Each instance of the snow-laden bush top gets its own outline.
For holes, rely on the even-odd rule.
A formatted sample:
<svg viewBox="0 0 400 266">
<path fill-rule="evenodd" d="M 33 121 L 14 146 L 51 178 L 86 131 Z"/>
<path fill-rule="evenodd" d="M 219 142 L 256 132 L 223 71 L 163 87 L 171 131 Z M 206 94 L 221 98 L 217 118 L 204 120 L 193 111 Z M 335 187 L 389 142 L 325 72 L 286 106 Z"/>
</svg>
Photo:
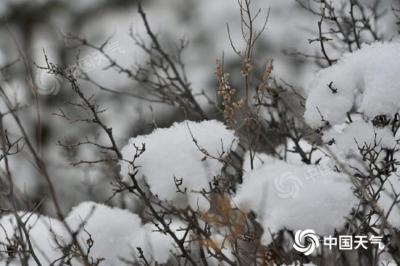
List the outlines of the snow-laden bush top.
<svg viewBox="0 0 400 266">
<path fill-rule="evenodd" d="M 180 123 L 176 123 L 168 128 L 157 129 L 149 135 L 135 137 L 130 139 L 128 144 L 121 150 L 125 161 L 121 161 L 121 175 L 129 181 L 128 175 L 134 171 L 132 164 L 128 162 L 133 160 L 136 152 L 136 147 L 141 147 L 145 143 L 145 152 L 139 156 L 135 162 L 135 166 L 139 166 L 139 176 L 143 176 L 149 185 L 151 191 L 161 199 L 170 201 L 177 205 L 185 205 L 189 204 L 193 209 L 207 209 L 209 205 L 208 201 L 198 193 L 204 189 L 208 190 L 210 181 L 216 176 L 220 174 L 223 163 L 219 159 L 223 159 L 236 141 L 235 135 L 233 131 L 228 129 L 222 123 L 215 120 L 196 122 L 187 121 Z M 187 201 L 182 197 L 186 196 L 181 193 L 177 193 L 176 180 L 182 180 L 181 189 L 187 188 L 187 196 Z"/>
<path fill-rule="evenodd" d="M 389 149 L 395 147 L 396 143 L 395 138 L 392 133 L 388 128 L 375 128 L 370 122 L 366 122 L 362 120 L 358 120 L 348 125 L 343 125 L 334 127 L 330 130 L 324 135 L 323 139 L 327 142 L 333 139 L 335 140 L 335 146 L 337 150 L 336 154 L 346 156 L 360 156 L 359 151 L 359 147 L 362 147 L 364 145 L 372 146 L 376 142 L 383 148 Z"/>
<path fill-rule="evenodd" d="M 352 192 L 352 183 L 346 175 L 332 171 L 328 166 L 322 166 L 294 164 L 271 158 L 268 162 L 256 169 L 245 174 L 243 184 L 240 188 L 234 201 L 242 210 L 251 209 L 256 212 L 259 221 L 264 229 L 263 239 L 264 244 L 268 244 L 272 241 L 271 234 L 276 233 L 283 229 L 300 230 L 311 228 L 321 235 L 332 234 L 335 229 L 340 229 L 345 223 L 345 218 L 357 202 Z M 269 156 L 264 155 L 264 160 Z"/>
<path fill-rule="evenodd" d="M 318 72 L 312 79 L 307 89 L 308 93 L 306 104 L 305 119 L 312 126 L 319 127 L 327 120 L 330 124 L 342 124 L 346 119 L 347 112 L 354 111 L 362 112 L 369 120 L 378 115 L 392 115 L 399 111 L 400 93 L 399 87 L 400 81 L 400 43 L 377 43 L 369 45 L 365 45 L 359 50 L 352 53 L 346 54 L 334 65 Z"/>
<path fill-rule="evenodd" d="M 160 263 L 166 263 L 169 257 L 169 250 L 171 243 L 169 238 L 157 232 L 152 232 L 151 225 L 143 225 L 140 217 L 128 211 L 117 208 L 113 208 L 92 202 L 85 202 L 73 208 L 66 219 L 70 227 L 75 231 L 83 224 L 85 230 L 78 235 L 78 240 L 83 243 L 86 243 L 89 236 L 86 232 L 90 233 L 94 244 L 91 250 L 91 256 L 96 259 L 105 258 L 104 265 L 117 265 L 121 263 L 121 258 L 131 260 L 133 256 L 137 258 L 138 254 L 136 248 L 141 248 L 146 258 L 153 259 Z"/>
<path fill-rule="evenodd" d="M 116 208 L 112 208 L 105 205 L 92 202 L 84 202 L 73 208 L 65 220 L 72 230 L 78 232 L 77 238 L 84 250 L 89 252 L 89 256 L 94 262 L 99 261 L 101 265 L 121 265 L 121 259 L 131 260 L 138 260 L 140 254 L 136 248 L 140 248 L 147 259 L 161 263 L 166 263 L 169 257 L 169 251 L 172 247 L 171 239 L 158 232 L 154 232 L 153 226 L 149 224 L 143 225 L 139 216 L 128 211 Z M 63 257 L 62 246 L 71 243 L 71 237 L 63 225 L 61 221 L 32 213 L 18 213 L 21 218 L 22 222 L 26 222 L 26 227 L 36 255 L 41 262 L 45 265 L 49 265 L 53 262 Z M 0 230 L 0 243 L 11 243 L 16 236 L 17 223 L 14 214 L 10 214 L 1 218 L 0 223 L 2 230 Z M 16 257 L 15 260 L 9 259 L 12 265 L 18 265 L 19 261 Z M 0 246 L 1 253 L 7 253 L 7 246 Z M 71 265 L 82 265 L 74 259 Z M 33 258 L 31 258 L 30 265 L 35 265 Z"/>
<path fill-rule="evenodd" d="M 30 240 L 37 257 L 42 263 L 47 263 L 48 265 L 56 259 L 60 258 L 62 254 L 55 239 L 57 237 L 63 237 L 67 235 L 60 221 L 49 217 L 43 216 L 33 213 L 26 212 L 28 213 L 19 212 L 18 215 L 20 218 L 21 222 L 26 224 L 26 228 L 29 233 Z M 14 213 L 0 218 L 0 258 L 11 256 L 7 259 L 10 265 L 19 265 L 20 262 L 18 258 L 12 259 L 12 246 L 17 242 L 16 237 L 18 228 Z M 31 265 L 37 265 L 31 256 L 29 263 Z M 4 261 L 0 260 L 3 263 Z M 0 264 L 5 265 L 7 264 Z"/>
</svg>

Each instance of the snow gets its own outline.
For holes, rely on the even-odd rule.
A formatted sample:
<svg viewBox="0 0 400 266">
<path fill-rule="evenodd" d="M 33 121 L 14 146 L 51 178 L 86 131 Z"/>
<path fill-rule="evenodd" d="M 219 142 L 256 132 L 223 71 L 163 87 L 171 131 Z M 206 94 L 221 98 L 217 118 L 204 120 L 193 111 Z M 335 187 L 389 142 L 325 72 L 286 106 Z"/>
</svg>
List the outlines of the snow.
<svg viewBox="0 0 400 266">
<path fill-rule="evenodd" d="M 367 175 L 370 170 L 362 159 L 359 148 L 368 147 L 375 148 L 376 152 L 382 149 L 392 149 L 397 150 L 397 142 L 391 131 L 388 127 L 380 128 L 374 127 L 371 122 L 366 122 L 361 119 L 350 124 L 346 124 L 335 126 L 324 134 L 323 138 L 326 143 L 333 139 L 334 143 L 331 147 L 331 151 L 345 166 L 348 172 L 353 173 L 360 171 Z M 380 194 L 378 201 L 379 207 L 383 209 L 385 213 L 390 212 L 387 216 L 389 223 L 396 227 L 400 227 L 400 209 L 397 207 L 391 207 L 395 198 L 395 193 L 400 193 L 400 187 L 399 170 L 390 175 L 383 186 L 383 190 Z M 383 151 L 376 158 L 377 164 L 382 163 L 386 155 Z M 381 182 L 377 181 L 373 185 L 374 189 L 377 190 L 381 187 Z M 395 151 L 394 160 L 399 160 L 399 153 Z"/>
<path fill-rule="evenodd" d="M 188 204 L 194 209 L 208 210 L 209 206 L 208 201 L 198 192 L 204 189 L 208 190 L 210 181 L 216 176 L 220 174 L 223 163 L 215 158 L 224 158 L 229 150 L 236 141 L 236 138 L 233 131 L 229 130 L 220 122 L 214 120 L 198 122 L 187 121 L 173 124 L 170 128 L 157 129 L 148 135 L 135 137 L 130 139 L 128 144 L 122 150 L 123 159 L 130 161 L 134 158 L 135 152 L 134 144 L 140 148 L 144 142 L 146 151 L 137 159 L 135 165 L 140 166 L 138 176 L 143 176 L 149 185 L 151 191 L 155 194 L 162 200 L 167 200 L 174 204 L 184 207 Z M 121 175 L 128 181 L 128 174 L 134 171 L 131 164 L 121 160 Z M 177 193 L 177 188 L 173 178 L 182 179 L 182 183 L 181 189 L 187 188 L 187 200 L 182 193 Z M 206 158 L 205 154 L 198 149 L 203 149 L 209 153 L 213 158 Z M 193 135 L 199 146 L 198 148 L 193 140 L 190 131 Z"/>
<path fill-rule="evenodd" d="M 337 64 L 310 75 L 310 66 L 304 63 L 301 68 L 290 59 L 283 57 L 280 51 L 295 49 L 313 55 L 316 46 L 309 46 L 307 39 L 312 37 L 310 30 L 315 28 L 317 18 L 301 11 L 293 1 L 283 0 L 260 4 L 264 11 L 270 4 L 272 10 L 266 33 L 261 39 L 261 44 L 272 48 L 268 55 L 274 58 L 274 75 L 301 86 L 304 79 L 308 79 L 305 119 L 313 127 L 322 126 L 322 117 L 333 126 L 323 136 L 324 142 L 336 140 L 331 147 L 335 155 L 345 162 L 354 166 L 360 157 L 357 145 L 370 145 L 376 141 L 382 148 L 393 148 L 396 144 L 396 139 L 388 128 L 375 128 L 370 121 L 377 115 L 384 114 L 390 116 L 399 111 L 400 94 L 399 87 L 400 43 L 374 43 L 350 54 L 344 54 Z M 285 161 L 257 152 L 253 171 L 250 166 L 248 152 L 244 158 L 244 181 L 234 201 L 241 208 L 254 210 L 265 230 L 263 241 L 266 245 L 272 241 L 270 234 L 285 228 L 293 230 L 312 228 L 320 234 L 332 234 L 335 228 L 340 228 L 357 201 L 353 194 L 349 177 L 332 171 L 329 164 L 334 162 L 326 158 L 325 152 L 317 151 L 312 161 L 324 157 L 318 166 L 304 165 L 297 153 L 286 153 L 286 148 L 293 149 L 294 142 L 288 141 L 276 150 Z M 210 204 L 197 192 L 208 188 L 211 180 L 220 174 L 223 164 L 219 161 L 205 156 L 194 143 L 190 131 L 200 146 L 214 157 L 223 158 L 237 140 L 233 131 L 216 121 L 174 123 L 170 128 L 156 129 L 153 133 L 132 138 L 122 151 L 125 160 L 132 160 L 135 153 L 134 144 L 139 147 L 145 142 L 147 150 L 136 161 L 139 181 L 146 181 L 154 195 L 179 207 L 189 206 L 194 209 L 207 210 Z M 230 46 L 227 34 L 219 34 L 225 31 L 226 23 L 221 23 L 221 19 L 228 21 L 236 40 L 238 17 L 237 6 L 218 2 L 211 10 L 208 4 L 198 4 L 193 1 L 175 0 L 174 3 L 149 3 L 150 21 L 156 32 L 166 32 L 173 39 L 187 31 L 195 41 L 186 56 L 189 62 L 189 76 L 195 90 L 206 86 L 213 69 L 202 67 L 211 63 L 219 52 Z M 168 262 L 172 241 L 156 231 L 152 224 L 143 224 L 139 216 L 127 211 L 87 201 L 74 208 L 67 218 L 67 222 L 75 229 L 89 216 L 85 228 L 94 238 L 94 246 L 90 254 L 95 258 L 105 257 L 104 265 L 118 265 L 121 257 L 130 258 L 138 255 L 135 247 L 141 246 L 147 259 L 163 263 Z M 114 34 L 116 53 L 110 53 L 121 64 L 129 68 L 133 58 L 140 56 L 136 61 L 143 62 L 142 58 L 127 35 L 127 30 L 132 19 L 133 7 L 93 17 L 81 30 L 84 36 L 88 35 L 90 40 Z M 50 228 L 65 239 L 69 239 L 60 222 L 51 218 L 28 213 L 31 238 L 39 252 L 40 259 L 46 262 L 59 257 L 60 253 L 55 247 Z M 132 130 L 133 125 L 146 120 L 136 104 L 127 107 L 122 104 L 104 115 L 104 119 L 117 135 L 118 142 Z M 49 167 L 52 173 L 62 169 L 63 173 L 57 180 L 57 194 L 81 201 L 84 197 L 83 171 L 79 169 L 68 172 L 59 165 Z M 96 65 L 89 74 L 101 84 L 121 89 L 131 84 L 129 79 L 103 69 L 104 65 Z M 390 209 L 395 191 L 400 192 L 399 171 L 390 176 L 378 203 L 386 212 Z M 17 161 L 12 161 L 11 168 L 17 175 L 16 183 L 18 188 L 34 189 L 32 171 Z M 13 103 L 26 101 L 25 89 L 16 81 L 5 84 L 6 93 L 12 98 Z M 93 8 L 105 0 L 74 1 L 67 2 L 74 11 Z M 38 82 L 53 93 L 54 87 L 59 87 L 58 81 L 38 72 Z M 13 215 L 1 217 L 0 223 L 13 235 L 15 222 Z M 127 161 L 121 161 L 121 174 L 126 182 L 134 170 Z M 100 187 L 100 169 L 85 177 L 85 182 Z M 388 218 L 394 226 L 400 227 L 400 208 L 394 208 Z M 26 0 L 0 2 L 0 15 L 11 7 L 11 3 L 26 3 Z M 177 193 L 174 178 L 182 179 L 182 189 L 187 187 L 187 195 Z M 77 237 L 86 248 L 88 234 L 81 232 Z M 189 10 L 175 17 L 173 12 L 181 4 L 180 8 Z M 98 57 L 94 51 L 83 51 L 83 57 Z M 312 148 L 309 142 L 301 141 L 300 146 L 307 151 Z M 212 239 L 221 244 L 224 235 L 214 234 Z M 60 161 L 61 157 L 52 152 L 46 152 L 47 156 Z M 64 192 L 67 196 L 62 195 L 61 191 L 73 184 L 72 191 Z M 344 123 L 349 112 L 354 122 Z M 183 20 L 183 16 L 198 17 L 192 21 Z M 5 242 L 4 232 L 0 229 L 0 241 Z M 0 64 L 5 61 L 5 53 L 0 53 Z M 156 113 L 162 113 L 164 109 L 155 106 Z M 176 228 L 185 226 L 176 223 L 170 226 Z M 358 121 L 354 119 L 355 113 L 360 116 Z M 230 54 L 227 63 L 234 59 Z M 341 50 L 332 56 L 340 56 Z M 142 27 L 138 32 L 144 34 Z"/>
<path fill-rule="evenodd" d="M 257 169 L 261 167 L 265 164 L 270 163 L 274 163 L 272 162 L 278 161 L 278 159 L 271 156 L 271 155 L 263 153 L 257 153 L 254 155 L 253 164 L 253 169 Z M 247 151 L 243 157 L 243 165 L 242 167 L 244 172 L 248 172 L 252 171 L 251 166 L 251 162 L 250 153 L 248 152 Z"/>
<path fill-rule="evenodd" d="M 393 174 L 388 177 L 388 181 L 386 181 L 383 188 L 384 190 L 380 193 L 380 197 L 378 201 L 378 206 L 383 209 L 384 213 L 387 215 L 387 219 L 390 224 L 398 229 L 400 226 L 400 208 L 398 202 L 394 207 L 392 203 L 396 200 L 399 200 L 398 196 L 396 199 L 396 194 L 400 193 L 400 179 L 399 174 Z"/>
<path fill-rule="evenodd" d="M 378 151 L 382 149 L 392 149 L 397 150 L 397 142 L 391 131 L 388 127 L 380 128 L 374 127 L 371 122 L 366 122 L 360 119 L 350 124 L 346 124 L 334 126 L 324 134 L 323 139 L 326 143 L 333 139 L 334 141 L 331 147 L 331 153 L 337 157 L 346 168 L 348 172 L 353 173 L 357 171 L 361 171 L 367 175 L 370 170 L 363 160 L 358 147 L 372 147 L 376 146 L 375 150 Z M 397 206 L 391 207 L 395 198 L 395 193 L 400 193 L 400 172 L 396 171 L 388 177 L 388 179 L 383 186 L 383 190 L 380 194 L 378 201 L 379 207 L 383 209 L 386 215 L 390 209 L 390 212 L 387 216 L 389 223 L 396 227 L 400 227 L 400 210 Z M 381 152 L 376 158 L 377 164 L 382 163 L 385 157 L 385 153 Z M 381 183 L 376 180 L 376 183 L 372 184 L 375 190 L 380 189 Z M 400 159 L 398 151 L 394 153 L 394 159 L 398 161 Z"/>
<path fill-rule="evenodd" d="M 334 145 L 337 149 L 336 153 L 347 156 L 353 156 L 360 157 L 359 148 L 366 146 L 373 147 L 375 144 L 382 148 L 386 148 L 388 149 L 395 148 L 396 144 L 396 140 L 391 131 L 387 127 L 383 128 L 378 128 L 374 127 L 372 123 L 360 120 L 344 126 L 341 130 L 335 127 L 328 131 L 323 137 L 324 141 L 328 142 L 333 139 L 334 141 Z"/>
<path fill-rule="evenodd" d="M 370 45 L 364 45 L 360 50 L 346 54 L 334 65 L 318 72 L 311 80 L 308 87 L 308 95 L 306 103 L 305 119 L 311 126 L 316 127 L 323 125 L 322 117 L 331 124 L 340 124 L 346 121 L 346 113 L 354 111 L 361 112 L 367 119 L 371 119 L 378 115 L 392 115 L 399 110 L 400 92 L 398 88 L 400 77 L 397 72 L 400 68 L 400 43 L 385 43 L 377 42 Z M 335 94 L 332 89 L 337 91 Z M 331 83 L 331 90 L 329 87 Z"/>
<path fill-rule="evenodd" d="M 105 205 L 92 202 L 84 202 L 73 208 L 66 218 L 66 221 L 73 231 L 79 230 L 77 238 L 84 250 L 88 249 L 88 244 L 87 240 L 91 237 L 93 241 L 93 245 L 88 256 L 94 260 L 103 258 L 102 265 L 119 265 L 121 258 L 138 261 L 139 254 L 136 248 L 140 247 L 147 260 L 151 262 L 165 263 L 169 260 L 170 250 L 173 247 L 171 239 L 165 235 L 157 232 L 152 224 L 142 224 L 141 220 L 138 215 L 129 212 L 125 210 L 109 207 Z M 44 216 L 39 216 L 33 213 L 18 213 L 23 222 L 27 221 L 27 229 L 36 254 L 41 262 L 47 265 L 59 258 L 61 258 L 63 254 L 54 239 L 56 238 L 58 242 L 64 245 L 70 243 L 71 239 L 64 226 L 60 221 Z M 0 235 L 0 249 L 1 253 L 6 252 L 7 248 L 8 239 L 12 239 L 15 234 L 16 223 L 14 215 L 10 214 L 1 218 L 0 222 L 1 226 Z M 32 258 L 29 265 L 36 265 Z M 73 261 L 73 265 L 79 265 L 78 261 Z M 4 261 L 0 255 L 0 262 Z M 19 261 L 15 261 L 16 265 Z"/>
<path fill-rule="evenodd" d="M 394 266 L 398 265 L 394 259 L 393 258 L 391 254 L 387 252 L 383 252 L 379 257 L 379 260 L 378 265 L 387 266 Z"/>
<path fill-rule="evenodd" d="M 269 244 L 272 239 L 270 233 L 276 233 L 280 230 L 285 229 L 294 230 L 313 229 L 318 233 L 322 235 L 333 233 L 335 228 L 338 229 L 344 225 L 346 216 L 350 213 L 352 207 L 356 204 L 356 200 L 352 192 L 352 185 L 349 178 L 345 175 L 334 172 L 326 167 L 293 164 L 278 160 L 270 164 L 266 163 L 261 167 L 245 174 L 243 183 L 234 199 L 234 203 L 244 210 L 252 210 L 256 212 L 258 216 L 257 218 L 265 230 L 262 238 L 263 244 Z"/>
<path fill-rule="evenodd" d="M 66 219 L 67 223 L 75 230 L 85 221 L 84 228 L 87 232 L 91 234 L 94 242 L 90 255 L 95 259 L 100 258 L 105 258 L 104 265 L 119 265 L 121 258 L 128 259 L 132 259 L 132 254 L 138 258 L 137 246 L 141 248 L 147 260 L 153 259 L 159 263 L 164 263 L 168 260 L 169 254 L 169 249 L 171 246 L 170 240 L 165 236 L 157 232 L 152 232 L 150 225 L 142 225 L 140 217 L 125 210 L 108 207 L 108 206 L 91 202 L 83 202 L 72 210 Z M 77 237 L 84 247 L 88 246 L 86 241 L 90 236 L 84 231 L 81 231 Z"/>
<path fill-rule="evenodd" d="M 298 152 L 293 152 L 296 148 L 295 144 L 292 139 L 287 139 L 285 144 L 279 145 L 275 150 L 278 156 L 288 163 L 299 165 L 303 165 L 304 163 L 301 157 Z M 268 154 L 264 153 L 255 153 L 253 161 L 253 169 L 259 168 L 265 164 L 272 164 L 279 161 L 279 159 Z M 318 161 L 320 166 L 332 164 L 332 161 L 329 157 L 328 151 L 323 150 L 320 146 L 317 149 L 313 151 L 311 158 L 311 162 L 315 163 Z M 243 157 L 243 171 L 247 172 L 251 171 L 251 166 L 250 153 L 247 151 Z M 309 153 L 313 147 L 310 143 L 302 139 L 303 140 L 299 140 L 298 144 L 304 152 Z"/>
<path fill-rule="evenodd" d="M 322 149 L 321 147 L 317 147 L 317 148 L 305 140 L 302 139 L 298 141 L 298 146 L 306 153 L 310 153 L 314 147 L 315 150 L 312 153 L 311 162 L 315 164 L 318 160 L 319 165 L 332 163 L 331 162 L 327 155 L 327 152 Z M 290 139 L 286 139 L 286 152 L 285 149 L 285 145 L 280 145 L 282 146 L 277 148 L 280 153 L 280 157 L 281 155 L 288 163 L 297 164 L 303 165 L 304 163 L 300 154 L 295 150 L 297 150 L 295 142 Z"/>
<path fill-rule="evenodd" d="M 40 261 L 45 264 L 49 264 L 58 258 L 62 256 L 62 252 L 54 240 L 55 237 L 59 238 L 60 236 L 64 235 L 63 227 L 61 222 L 45 216 L 40 216 L 33 213 L 25 213 L 19 212 L 18 215 L 23 222 L 26 222 L 26 229 L 28 230 L 30 239 L 35 253 Z M 1 228 L 0 233 L 0 254 L 0 265 L 7 260 L 7 255 L 3 259 L 3 255 L 7 253 L 7 246 L 14 238 L 20 234 L 16 232 L 17 224 L 14 214 L 10 214 L 2 217 L 0 221 Z M 18 265 L 19 262 L 17 258 L 15 261 L 12 261 L 13 265 Z M 28 262 L 32 265 L 36 265 L 32 258 Z"/>
</svg>

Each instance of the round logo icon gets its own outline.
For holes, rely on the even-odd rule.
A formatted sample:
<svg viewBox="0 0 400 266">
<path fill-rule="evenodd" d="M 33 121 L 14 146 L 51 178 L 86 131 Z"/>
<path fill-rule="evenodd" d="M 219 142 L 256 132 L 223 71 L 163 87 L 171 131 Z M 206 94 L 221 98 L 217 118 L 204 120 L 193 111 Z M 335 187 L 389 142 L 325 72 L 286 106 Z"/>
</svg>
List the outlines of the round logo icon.
<svg viewBox="0 0 400 266">
<path fill-rule="evenodd" d="M 36 80 L 37 89 L 37 93 L 40 95 L 57 95 L 61 87 L 61 83 L 62 83 L 60 78 L 53 74 L 48 73 L 46 70 L 39 70 L 36 75 L 35 82 Z"/>
<path fill-rule="evenodd" d="M 310 229 L 305 229 L 307 230 L 300 230 L 296 231 L 294 241 L 293 248 L 307 256 L 311 254 L 319 247 L 320 243 L 320 239 L 318 235 L 316 234 L 314 230 Z"/>
</svg>

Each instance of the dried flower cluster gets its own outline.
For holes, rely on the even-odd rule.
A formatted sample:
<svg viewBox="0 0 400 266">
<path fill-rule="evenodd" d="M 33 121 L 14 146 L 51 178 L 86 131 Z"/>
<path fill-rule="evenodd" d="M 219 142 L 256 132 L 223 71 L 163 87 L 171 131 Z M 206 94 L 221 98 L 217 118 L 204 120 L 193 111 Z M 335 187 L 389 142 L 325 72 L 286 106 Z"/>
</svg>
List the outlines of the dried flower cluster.
<svg viewBox="0 0 400 266">
<path fill-rule="evenodd" d="M 244 107 L 245 102 L 243 99 L 237 100 L 236 99 L 237 92 L 231 85 L 229 82 L 229 73 L 224 73 L 223 66 L 219 61 L 217 61 L 215 74 L 218 82 L 218 95 L 221 96 L 222 100 L 223 112 L 226 123 L 231 127 L 234 127 L 235 123 L 235 115 L 238 111 Z"/>
</svg>

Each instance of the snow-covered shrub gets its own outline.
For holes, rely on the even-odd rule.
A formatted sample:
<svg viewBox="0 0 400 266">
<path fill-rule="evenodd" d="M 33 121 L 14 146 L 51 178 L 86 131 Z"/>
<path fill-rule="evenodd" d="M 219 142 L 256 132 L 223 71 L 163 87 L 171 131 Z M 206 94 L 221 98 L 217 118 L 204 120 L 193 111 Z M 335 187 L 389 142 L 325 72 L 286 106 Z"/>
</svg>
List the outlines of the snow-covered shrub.
<svg viewBox="0 0 400 266">
<path fill-rule="evenodd" d="M 113 208 L 100 204 L 96 204 L 92 202 L 84 202 L 73 208 L 66 218 L 66 221 L 74 231 L 79 231 L 77 238 L 88 251 L 93 260 L 104 260 L 104 265 L 116 265 L 120 263 L 124 260 L 129 261 L 133 259 L 139 260 L 140 255 L 138 248 L 143 252 L 143 256 L 151 262 L 166 263 L 169 257 L 169 250 L 171 247 L 171 242 L 166 236 L 156 232 L 152 232 L 151 226 L 142 224 L 141 218 L 137 215 L 121 209 Z"/>
<path fill-rule="evenodd" d="M 319 71 L 309 82 L 304 116 L 306 121 L 321 134 L 324 145 L 323 149 L 335 160 L 336 169 L 341 171 L 351 179 L 355 190 L 355 195 L 360 199 L 359 208 L 364 210 L 364 218 L 351 218 L 353 230 L 364 233 L 373 230 L 383 233 L 395 234 L 399 227 L 399 197 L 400 193 L 399 172 L 397 168 L 399 156 L 398 141 L 399 118 L 400 82 L 398 72 L 400 68 L 399 59 L 400 44 L 396 42 L 376 42 L 368 45 L 363 45 L 356 51 L 346 54 L 338 60 L 336 64 Z"/>
<path fill-rule="evenodd" d="M 82 48 L 84 59 L 71 65 L 54 46 L 40 61 L 37 71 L 25 71 L 31 91 L 19 90 L 16 99 L 9 82 L 1 80 L 0 127 L 0 263 L 7 265 L 232 265 L 351 265 L 400 264 L 400 177 L 400 151 L 398 146 L 400 122 L 400 45 L 394 36 L 398 11 L 393 4 L 391 16 L 381 10 L 389 1 L 370 0 L 346 1 L 271 1 L 271 17 L 253 7 L 250 0 L 238 1 L 240 18 L 236 25 L 229 23 L 226 44 L 220 43 L 224 35 L 206 37 L 216 42 L 214 48 L 231 45 L 232 51 L 216 63 L 215 77 L 211 77 L 212 69 L 198 70 L 199 61 L 185 66 L 185 59 L 205 61 L 218 57 L 211 51 L 202 55 L 201 42 L 195 42 L 196 52 L 184 53 L 187 43 L 184 39 L 177 46 L 165 44 L 163 36 L 153 30 L 151 16 L 163 14 L 172 2 L 190 10 L 177 20 L 194 15 L 201 19 L 210 18 L 200 29 L 195 41 L 220 30 L 212 16 L 234 9 L 211 1 L 173 0 L 159 5 L 160 10 L 148 16 L 139 2 L 137 13 L 143 23 L 141 29 L 121 38 L 121 28 L 115 36 L 123 41 L 123 48 L 109 39 L 101 43 L 96 42 L 97 34 L 84 26 L 69 38 L 73 45 Z M 383 247 L 368 243 L 366 248 L 345 252 L 338 247 L 321 247 L 310 253 L 298 252 L 297 244 L 307 245 L 310 239 L 298 244 L 302 232 L 316 232 L 314 238 L 345 235 L 382 236 Z M 46 144 L 51 147 L 54 139 L 62 149 L 43 150 L 41 137 L 48 133 L 37 129 L 35 125 L 50 122 L 41 118 L 42 102 L 38 95 L 55 96 L 41 90 L 49 84 L 66 99 L 67 108 L 56 101 L 49 101 L 57 123 L 57 130 Z M 77 6 L 48 0 L 42 3 L 43 8 L 69 7 L 76 14 L 81 10 L 97 10 L 96 0 Z M 106 35 L 118 22 L 131 19 L 128 6 L 119 21 L 109 14 L 102 30 Z M 168 27 L 167 22 L 174 20 L 173 16 L 159 16 L 171 37 L 177 34 L 176 27 Z M 23 179 L 36 175 L 41 181 L 39 185 L 29 183 Z M 21 0 L 19 5 L 34 10 L 41 7 Z M 30 103 L 33 91 L 35 112 L 24 112 Z M 21 170 L 20 156 L 32 166 Z M 31 73 L 44 73 L 46 78 L 30 77 Z M 103 7 L 111 5 L 111 1 L 98 1 Z M 13 9 L 10 0 L 1 9 Z M 291 41 L 279 50 L 281 40 Z M 315 15 L 298 22 L 308 12 Z M 140 53 L 137 62 L 131 62 L 136 52 Z M 99 23 L 94 15 L 89 24 Z M 263 50 L 258 50 L 257 41 L 261 41 Z M 191 25 L 180 22 L 183 30 Z M 59 117 L 69 123 L 65 128 Z M 135 46 L 129 49 L 131 39 Z"/>
<path fill-rule="evenodd" d="M 130 139 L 128 144 L 122 150 L 123 160 L 121 163 L 121 175 L 127 180 L 129 180 L 129 174 L 134 174 L 135 170 L 130 162 L 133 161 L 138 149 L 144 147 L 145 151 L 135 161 L 139 176 L 144 178 L 148 184 L 152 193 L 156 195 L 162 200 L 167 200 L 176 205 L 184 207 L 188 204 L 194 209 L 208 210 L 209 206 L 208 200 L 201 195 L 201 191 L 208 191 L 214 178 L 221 174 L 221 170 L 224 165 L 223 161 L 226 157 L 231 149 L 235 149 L 236 139 L 234 132 L 228 129 L 220 122 L 213 120 L 208 121 L 198 122 L 187 121 L 173 124 L 171 127 L 164 129 L 157 129 L 149 135 L 144 136 L 140 136 Z M 177 192 L 177 190 L 187 190 L 187 195 Z M 152 164 L 156 161 L 156 165 Z"/>
<path fill-rule="evenodd" d="M 264 229 L 263 243 L 267 245 L 271 242 L 272 238 L 271 234 L 275 234 L 283 229 L 294 230 L 304 230 L 310 228 L 314 229 L 318 234 L 325 235 L 333 234 L 335 230 L 341 230 L 346 222 L 346 218 L 357 202 L 352 190 L 351 180 L 345 175 L 335 172 L 327 167 L 308 165 L 297 165 L 278 160 L 265 163 L 259 168 L 244 174 L 243 182 L 234 201 L 242 210 L 252 210 L 257 213 L 257 217 Z"/>
<path fill-rule="evenodd" d="M 397 113 L 399 109 L 400 94 L 398 88 L 400 80 L 398 73 L 400 66 L 400 43 L 392 42 L 377 42 L 369 45 L 365 45 L 360 49 L 352 53 L 347 53 L 334 65 L 318 72 L 306 88 L 308 92 L 306 104 L 305 118 L 308 123 L 313 126 L 320 126 L 327 122 L 333 125 L 345 123 L 348 113 L 356 112 L 360 112 L 365 118 L 370 120 L 379 115 L 387 115 L 391 116 Z"/>
<path fill-rule="evenodd" d="M 370 45 L 365 45 L 355 52 L 346 54 L 334 65 L 318 72 L 310 82 L 308 95 L 306 103 L 305 119 L 313 127 L 322 127 L 323 141 L 331 146 L 331 153 L 346 169 L 347 173 L 355 175 L 361 180 L 355 180 L 358 192 L 362 194 L 361 199 L 368 201 L 377 201 L 379 207 L 373 207 L 373 212 L 378 212 L 381 219 L 389 221 L 392 225 L 397 226 L 398 208 L 395 207 L 400 189 L 397 168 L 399 155 L 398 150 L 398 118 L 400 94 L 399 86 L 400 82 L 398 71 L 400 69 L 399 58 L 400 44 L 395 42 L 377 42 Z M 364 178 L 370 180 L 366 186 L 361 183 Z M 375 218 L 371 224 L 376 223 Z"/>
<path fill-rule="evenodd" d="M 20 257 L 23 250 L 29 259 L 29 265 L 35 265 L 37 260 L 45 264 L 50 264 L 62 256 L 62 251 L 58 243 L 67 240 L 62 237 L 67 236 L 61 222 L 52 218 L 27 212 L 20 212 L 15 214 L 9 214 L 2 217 L 0 221 L 1 228 L 0 233 L 0 262 L 5 266 L 7 261 L 13 265 L 20 265 L 20 261 L 24 261 L 24 256 Z M 25 225 L 23 229 L 17 223 L 22 223 Z M 23 246 L 25 241 L 31 244 Z M 36 258 L 35 258 L 28 254 L 35 254 Z M 17 222 L 16 215 L 18 218 L 19 222 Z M 22 233 L 18 230 L 23 230 Z"/>
<path fill-rule="evenodd" d="M 75 232 L 78 240 L 90 262 L 96 265 L 117 265 L 126 261 L 140 261 L 142 256 L 152 263 L 156 262 L 163 264 L 167 262 L 170 256 L 170 252 L 173 248 L 171 240 L 159 232 L 150 224 L 142 224 L 141 217 L 124 210 L 90 202 L 84 202 L 73 208 L 65 219 L 66 224 Z M 18 217 L 24 225 L 24 239 L 31 244 L 35 255 L 39 262 L 48 264 L 71 261 L 74 266 L 80 264 L 79 260 L 75 259 L 73 254 L 63 253 L 71 243 L 71 237 L 61 221 L 32 213 L 17 213 Z M 1 261 L 8 261 L 16 266 L 20 262 L 19 253 L 23 247 L 16 231 L 20 229 L 13 213 L 0 219 L 1 229 L 0 240 L 2 255 Z M 29 265 L 37 264 L 35 258 L 30 256 Z M 25 252 L 29 253 L 30 246 L 26 246 Z"/>
</svg>

